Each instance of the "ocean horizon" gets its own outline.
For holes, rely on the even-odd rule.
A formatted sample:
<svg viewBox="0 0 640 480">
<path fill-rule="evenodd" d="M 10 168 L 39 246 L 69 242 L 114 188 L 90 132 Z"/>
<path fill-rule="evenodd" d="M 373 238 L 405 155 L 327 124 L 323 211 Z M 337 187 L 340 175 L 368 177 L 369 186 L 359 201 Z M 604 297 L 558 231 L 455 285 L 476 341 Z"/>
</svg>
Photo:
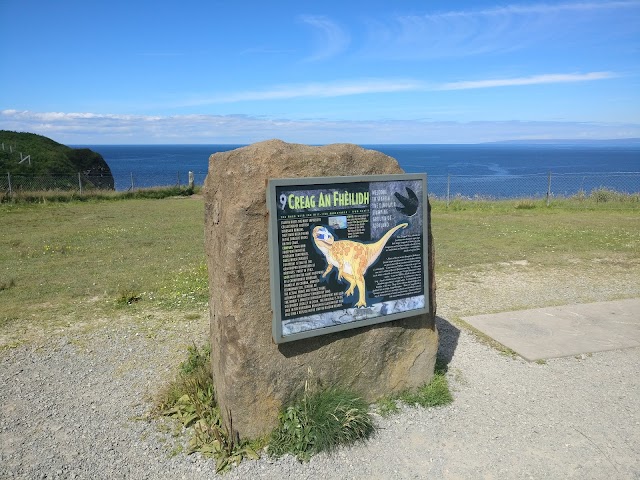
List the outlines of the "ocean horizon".
<svg viewBox="0 0 640 480">
<path fill-rule="evenodd" d="M 626 142 L 614 141 L 579 142 L 569 141 L 519 143 L 507 142 L 475 144 L 366 144 L 361 147 L 380 151 L 394 158 L 407 173 L 427 173 L 431 192 L 438 190 L 439 196 L 448 177 L 469 181 L 475 178 L 489 184 L 487 195 L 504 196 L 497 185 L 507 178 L 547 177 L 550 173 L 555 176 L 596 176 L 591 183 L 582 180 L 582 189 L 598 188 L 598 184 L 613 183 L 610 188 L 628 189 L 619 183 L 619 173 L 640 173 L 640 139 L 630 139 Z M 201 185 L 207 172 L 209 156 L 215 153 L 227 151 L 244 146 L 244 144 L 158 144 L 152 145 L 74 145 L 74 147 L 90 148 L 102 155 L 110 167 L 113 174 L 117 190 L 125 190 L 131 187 L 145 187 L 165 185 L 186 184 L 189 171 L 196 173 L 196 183 Z M 468 190 L 465 195 L 474 194 Z"/>
</svg>

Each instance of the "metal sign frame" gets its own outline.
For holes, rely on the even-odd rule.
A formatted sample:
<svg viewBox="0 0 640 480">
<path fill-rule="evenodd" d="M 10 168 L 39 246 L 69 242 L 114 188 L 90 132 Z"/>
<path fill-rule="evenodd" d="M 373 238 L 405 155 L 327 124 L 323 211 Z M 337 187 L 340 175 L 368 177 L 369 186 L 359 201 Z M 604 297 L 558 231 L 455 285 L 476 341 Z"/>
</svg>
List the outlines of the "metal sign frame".
<svg viewBox="0 0 640 480">
<path fill-rule="evenodd" d="M 267 203 L 269 211 L 269 250 L 271 299 L 273 312 L 272 333 L 277 344 L 428 313 L 429 307 L 427 196 L 427 174 L 400 174 L 338 177 L 312 177 L 268 180 Z"/>
</svg>

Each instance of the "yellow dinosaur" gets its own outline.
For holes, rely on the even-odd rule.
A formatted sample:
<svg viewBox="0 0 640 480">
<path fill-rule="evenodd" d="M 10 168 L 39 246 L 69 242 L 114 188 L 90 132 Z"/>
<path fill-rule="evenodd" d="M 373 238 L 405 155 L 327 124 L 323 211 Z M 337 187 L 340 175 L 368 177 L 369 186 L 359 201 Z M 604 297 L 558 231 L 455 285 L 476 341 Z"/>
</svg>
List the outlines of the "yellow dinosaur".
<svg viewBox="0 0 640 480">
<path fill-rule="evenodd" d="M 348 296 L 353 294 L 356 286 L 359 292 L 359 299 L 355 306 L 360 307 L 366 307 L 365 282 L 364 276 L 369 266 L 375 263 L 387 242 L 396 231 L 407 227 L 409 223 L 402 223 L 390 229 L 377 241 L 369 244 L 348 240 L 342 240 L 336 241 L 331 232 L 324 226 L 316 226 L 311 233 L 317 249 L 325 256 L 328 265 L 322 276 L 324 278 L 330 273 L 334 266 L 338 268 L 338 280 L 346 279 L 349 283 L 349 289 L 344 293 Z"/>
</svg>

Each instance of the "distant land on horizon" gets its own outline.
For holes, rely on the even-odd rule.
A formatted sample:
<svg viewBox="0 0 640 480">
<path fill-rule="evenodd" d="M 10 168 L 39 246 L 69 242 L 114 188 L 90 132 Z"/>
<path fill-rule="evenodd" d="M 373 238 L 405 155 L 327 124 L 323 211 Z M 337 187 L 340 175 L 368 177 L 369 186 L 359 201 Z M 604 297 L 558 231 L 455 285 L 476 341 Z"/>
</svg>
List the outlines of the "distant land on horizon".
<svg viewBox="0 0 640 480">
<path fill-rule="evenodd" d="M 538 139 L 516 140 L 507 140 L 491 142 L 485 142 L 481 144 L 530 145 L 566 145 L 587 146 L 591 145 L 622 146 L 627 146 L 640 145 L 640 138 L 623 138 L 621 139 Z"/>
<path fill-rule="evenodd" d="M 439 145 L 443 146 L 450 145 L 470 146 L 487 145 L 546 145 L 591 146 L 640 146 L 640 138 L 635 138 L 608 139 L 519 139 L 469 143 L 400 143 L 350 142 L 359 145 L 367 146 L 388 145 Z M 213 142 L 209 143 L 152 143 L 101 144 L 97 143 L 87 144 L 74 144 L 69 146 L 77 148 L 91 146 L 151 146 L 174 145 L 211 145 L 230 146 L 239 147 L 249 145 L 260 142 L 240 143 L 218 143 Z M 316 146 L 327 145 L 335 142 L 318 143 L 308 144 Z M 299 142 L 286 142 L 289 143 L 301 143 Z"/>
</svg>

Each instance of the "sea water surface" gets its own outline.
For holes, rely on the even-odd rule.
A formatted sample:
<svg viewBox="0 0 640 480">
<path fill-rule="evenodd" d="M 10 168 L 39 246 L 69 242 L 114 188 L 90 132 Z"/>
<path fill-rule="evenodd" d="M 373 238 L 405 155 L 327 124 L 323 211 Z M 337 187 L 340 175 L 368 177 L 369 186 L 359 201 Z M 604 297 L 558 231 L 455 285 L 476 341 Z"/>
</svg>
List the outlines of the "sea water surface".
<svg viewBox="0 0 640 480">
<path fill-rule="evenodd" d="M 363 147 L 378 150 L 397 159 L 401 167 L 408 173 L 427 172 L 429 180 L 429 191 L 442 195 L 445 189 L 454 187 L 452 193 L 471 195 L 475 193 L 492 196 L 515 196 L 519 179 L 526 193 L 539 194 L 547 189 L 549 172 L 556 186 L 565 182 L 572 183 L 561 192 L 568 195 L 570 190 L 587 190 L 601 186 L 632 192 L 640 192 L 640 147 L 639 143 L 626 145 L 598 144 L 531 144 L 419 145 L 363 145 Z M 187 184 L 189 170 L 196 174 L 196 184 L 202 184 L 208 168 L 208 159 L 211 154 L 238 148 L 243 145 L 83 145 L 101 154 L 110 166 L 118 190 L 128 190 L 133 182 L 134 188 L 164 185 Z M 526 185 L 536 183 L 531 192 Z M 620 175 L 635 171 L 636 176 Z M 511 182 L 507 187 L 505 181 Z"/>
</svg>

